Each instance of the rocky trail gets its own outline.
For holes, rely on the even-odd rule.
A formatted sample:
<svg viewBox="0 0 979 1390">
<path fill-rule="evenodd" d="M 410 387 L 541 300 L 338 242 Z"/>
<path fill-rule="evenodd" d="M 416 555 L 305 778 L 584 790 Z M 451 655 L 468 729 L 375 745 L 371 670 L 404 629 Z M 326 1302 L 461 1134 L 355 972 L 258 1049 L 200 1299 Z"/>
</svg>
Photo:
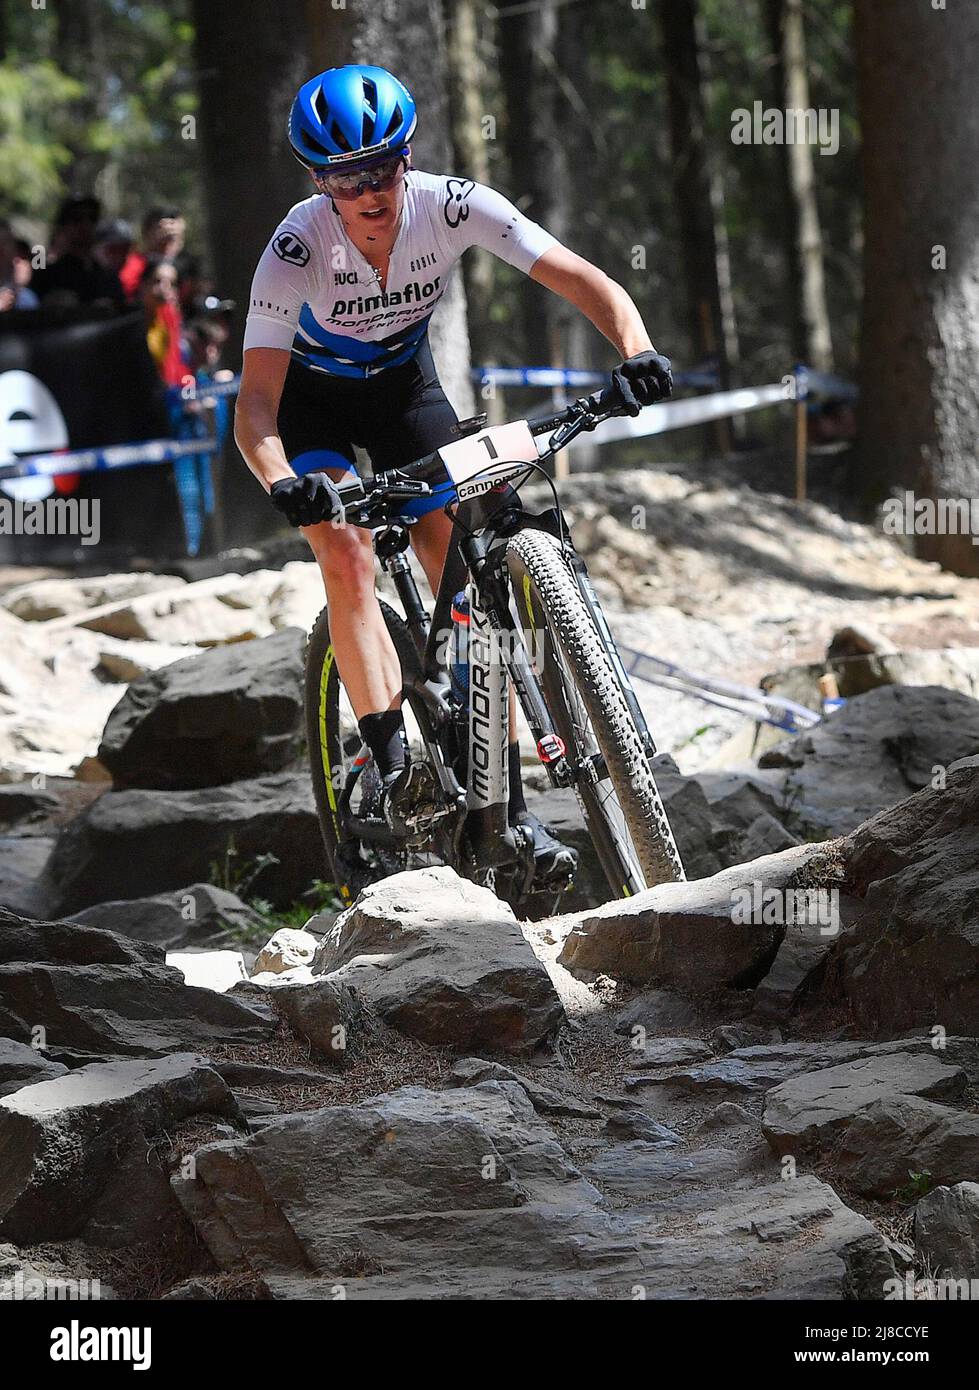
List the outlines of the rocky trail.
<svg viewBox="0 0 979 1390">
<path fill-rule="evenodd" d="M 815 703 L 815 680 L 830 662 L 849 701 L 808 734 L 755 740 L 743 720 L 646 687 L 641 696 L 661 748 L 657 774 L 690 878 L 611 903 L 571 794 L 530 794 L 534 807 L 581 849 L 582 873 L 560 916 L 531 924 L 447 868 L 394 875 L 339 913 L 326 884 L 300 729 L 303 635 L 319 607 L 318 576 L 302 561 L 241 554 L 239 574 L 2 577 L 0 619 L 6 654 L 0 687 L 0 1280 L 100 1279 L 103 1296 L 179 1299 L 666 1299 L 876 1299 L 936 1276 L 979 1279 L 979 583 L 944 575 L 815 503 L 800 507 L 722 479 L 710 488 L 678 471 L 575 479 L 574 530 L 621 640 Z"/>
</svg>

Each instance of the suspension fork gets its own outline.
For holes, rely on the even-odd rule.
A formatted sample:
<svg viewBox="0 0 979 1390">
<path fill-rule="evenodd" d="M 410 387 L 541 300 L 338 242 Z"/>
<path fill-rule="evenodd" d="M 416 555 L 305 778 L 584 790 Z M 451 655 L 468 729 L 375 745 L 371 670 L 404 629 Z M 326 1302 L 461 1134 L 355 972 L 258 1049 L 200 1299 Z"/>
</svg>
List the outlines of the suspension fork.
<svg viewBox="0 0 979 1390">
<path fill-rule="evenodd" d="M 480 602 L 491 630 L 496 634 L 497 656 L 512 681 L 535 743 L 535 748 L 552 784 L 557 787 L 572 786 L 575 780 L 573 770 L 565 755 L 563 742 L 555 732 L 553 719 L 544 699 L 524 638 L 524 631 L 514 620 L 509 601 L 510 585 L 501 568 L 498 549 L 491 553 L 489 544 L 475 540 L 467 557 L 476 576 Z"/>
</svg>

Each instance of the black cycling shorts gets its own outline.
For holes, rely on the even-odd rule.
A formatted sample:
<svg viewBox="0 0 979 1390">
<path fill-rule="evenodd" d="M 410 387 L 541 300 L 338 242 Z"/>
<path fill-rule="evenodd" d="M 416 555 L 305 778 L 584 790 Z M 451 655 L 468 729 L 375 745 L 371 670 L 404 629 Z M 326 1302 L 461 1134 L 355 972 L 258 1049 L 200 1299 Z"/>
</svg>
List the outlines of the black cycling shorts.
<svg viewBox="0 0 979 1390">
<path fill-rule="evenodd" d="M 438 379 L 427 336 L 411 360 L 362 381 L 333 377 L 290 361 L 278 412 L 278 430 L 289 462 L 298 476 L 312 471 L 340 470 L 356 475 L 354 444 L 367 450 L 375 473 L 407 464 L 453 441 L 457 416 Z M 405 502 L 401 515 L 419 517 L 444 506 L 456 496 L 448 479 L 434 488 L 431 497 Z"/>
</svg>

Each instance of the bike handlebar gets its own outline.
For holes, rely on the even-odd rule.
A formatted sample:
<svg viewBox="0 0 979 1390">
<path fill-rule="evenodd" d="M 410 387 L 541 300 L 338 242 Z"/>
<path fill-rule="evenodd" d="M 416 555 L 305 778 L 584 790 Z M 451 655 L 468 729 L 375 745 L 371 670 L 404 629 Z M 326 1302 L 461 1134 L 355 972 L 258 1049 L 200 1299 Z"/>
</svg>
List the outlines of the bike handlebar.
<svg viewBox="0 0 979 1390">
<path fill-rule="evenodd" d="M 427 484 L 438 479 L 445 469 L 439 453 L 435 451 L 406 465 L 379 475 L 373 481 L 377 486 L 366 486 L 360 482 L 348 488 L 340 488 L 341 497 L 350 496 L 351 500 L 345 507 L 346 520 L 356 523 L 361 512 L 360 524 L 366 524 L 368 510 L 384 501 L 392 501 L 400 497 L 408 499 L 428 495 Z M 556 452 L 582 431 L 593 429 L 605 419 L 624 413 L 618 392 L 611 386 L 578 399 L 560 411 L 528 420 L 528 427 L 534 437 L 557 430 L 562 437 L 548 452 Z"/>
</svg>

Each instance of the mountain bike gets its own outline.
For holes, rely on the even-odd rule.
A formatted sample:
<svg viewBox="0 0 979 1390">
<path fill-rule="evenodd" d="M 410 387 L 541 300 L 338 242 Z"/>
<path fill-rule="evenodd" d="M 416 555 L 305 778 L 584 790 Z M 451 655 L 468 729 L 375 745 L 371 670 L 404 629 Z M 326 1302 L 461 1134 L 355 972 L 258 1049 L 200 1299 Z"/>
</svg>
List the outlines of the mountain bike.
<svg viewBox="0 0 979 1390">
<path fill-rule="evenodd" d="M 404 708 L 414 761 L 426 759 L 434 775 L 437 804 L 418 833 L 395 833 L 371 811 L 379 804 L 380 778 L 343 695 L 330 638 L 328 609 L 321 612 L 309 639 L 306 670 L 306 720 L 314 793 L 332 879 L 346 904 L 368 883 L 403 869 L 441 863 L 488 887 L 526 916 L 555 912 L 571 881 L 536 883 L 530 831 L 508 825 L 508 692 L 511 681 L 550 786 L 574 790 L 613 896 L 626 897 L 656 883 L 684 878 L 683 864 L 650 766 L 656 750 L 584 564 L 574 547 L 553 480 L 542 465 L 580 433 L 619 412 L 608 389 L 576 401 L 558 413 L 487 428 L 485 415 L 458 424 L 458 439 L 424 458 L 341 489 L 346 523 L 372 530 L 375 554 L 394 586 L 403 612 L 381 600 L 382 614 L 401 664 Z M 407 499 L 427 496 L 448 474 L 459 501 L 446 507 L 454 530 L 432 615 L 424 607 L 408 561 L 409 524 L 396 515 Z M 519 489 L 536 476 L 549 484 L 553 505 L 535 514 L 524 508 Z"/>
</svg>

